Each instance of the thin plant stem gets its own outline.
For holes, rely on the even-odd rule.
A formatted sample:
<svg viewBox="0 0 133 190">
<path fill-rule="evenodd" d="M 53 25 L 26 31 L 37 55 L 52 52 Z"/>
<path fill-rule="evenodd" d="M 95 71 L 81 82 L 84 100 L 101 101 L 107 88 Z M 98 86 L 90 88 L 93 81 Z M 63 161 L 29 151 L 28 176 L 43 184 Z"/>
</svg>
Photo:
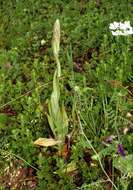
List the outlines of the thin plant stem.
<svg viewBox="0 0 133 190">
<path fill-rule="evenodd" d="M 33 91 L 35 90 L 43 87 L 47 87 L 48 85 L 53 83 L 53 81 L 50 81 L 42 85 L 35 87 L 37 88 L 32 89 L 21 95 L 17 97 L 10 101 L 9 101 L 6 103 L 0 106 L 0 110 L 1 109 L 10 104 L 18 100 L 19 99 L 20 99 L 25 96 L 29 94 Z M 60 79 L 66 78 L 64 77 L 60 77 Z"/>
<path fill-rule="evenodd" d="M 93 146 L 90 141 L 87 137 L 84 132 L 80 118 L 80 112 L 78 109 L 77 114 L 77 116 L 79 124 L 81 131 L 81 133 L 84 137 L 93 151 L 97 156 L 100 166 L 103 172 L 112 185 L 116 190 L 118 190 L 118 189 L 114 183 L 108 175 L 104 168 L 100 158 L 97 152 Z"/>
<path fill-rule="evenodd" d="M 80 187 L 76 188 L 81 190 L 88 187 L 94 186 L 98 184 L 105 183 L 109 182 L 109 180 L 98 180 L 100 181 L 93 182 L 90 184 L 84 185 L 84 186 L 80 188 L 78 188 Z"/>
<path fill-rule="evenodd" d="M 39 169 L 38 169 L 32 165 L 24 159 L 18 155 L 15 154 L 11 152 L 5 151 L 3 151 L 7 154 L 9 155 L 7 156 L 11 155 L 19 159 L 20 160 L 21 160 L 32 168 L 37 171 L 39 171 Z"/>
</svg>

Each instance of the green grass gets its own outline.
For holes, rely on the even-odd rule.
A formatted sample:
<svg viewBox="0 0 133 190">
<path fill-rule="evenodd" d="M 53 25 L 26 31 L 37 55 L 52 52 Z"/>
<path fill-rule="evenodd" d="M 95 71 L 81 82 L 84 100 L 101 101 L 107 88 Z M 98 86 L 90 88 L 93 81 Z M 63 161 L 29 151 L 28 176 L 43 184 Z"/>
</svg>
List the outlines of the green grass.
<svg viewBox="0 0 133 190">
<path fill-rule="evenodd" d="M 112 36 L 111 31 L 109 29 L 109 24 L 115 21 L 130 21 L 133 27 L 132 4 L 132 0 L 114 1 L 100 0 L 102 1 L 86 0 L 59 0 L 53 1 L 49 0 L 41 1 L 43 0 L 11 1 L 6 0 L 0 2 L 0 110 L 0 189 L 5 190 L 9 188 L 12 190 L 17 189 L 33 189 L 42 190 L 46 189 L 53 190 L 55 189 L 72 190 L 78 189 L 83 190 L 109 189 L 128 190 L 132 189 L 133 179 L 133 90 L 133 66 L 132 61 L 133 57 L 132 53 L 133 41 L 132 35 L 128 36 Z M 61 66 L 61 76 L 59 79 L 55 73 L 57 66 L 52 47 L 53 25 L 58 18 L 61 26 L 61 39 L 60 44 L 59 59 Z M 46 138 L 54 138 L 57 140 L 61 138 L 62 144 L 58 146 L 46 147 L 35 146 L 34 141 L 41 137 Z M 56 104 L 60 111 L 60 115 L 51 113 L 55 107 L 52 104 L 52 94 L 56 93 L 53 88 L 53 77 L 56 86 L 58 85 L 59 98 Z M 118 152 L 118 145 L 122 144 L 124 148 L 126 156 L 123 158 Z M 53 122 L 53 126 L 49 124 L 48 114 Z M 112 142 L 108 144 L 107 139 L 111 136 Z M 41 40 L 45 40 L 45 44 L 41 45 Z"/>
</svg>

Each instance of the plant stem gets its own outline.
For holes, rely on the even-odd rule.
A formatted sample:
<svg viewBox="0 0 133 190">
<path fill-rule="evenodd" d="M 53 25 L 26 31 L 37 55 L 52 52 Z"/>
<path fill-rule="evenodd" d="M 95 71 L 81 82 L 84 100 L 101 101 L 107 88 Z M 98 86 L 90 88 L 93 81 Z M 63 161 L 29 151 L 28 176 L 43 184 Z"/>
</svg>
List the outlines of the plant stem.
<svg viewBox="0 0 133 190">
<path fill-rule="evenodd" d="M 90 141 L 85 134 L 83 130 L 82 124 L 80 118 L 79 114 L 80 116 L 80 112 L 78 109 L 77 114 L 77 116 L 80 128 L 81 129 L 81 133 L 85 138 L 89 145 L 92 149 L 95 154 L 96 154 L 101 168 L 106 177 L 107 177 L 108 181 L 110 181 L 110 182 L 115 189 L 118 190 L 118 189 L 114 183 L 110 178 L 105 170 L 103 166 L 100 158 L 97 152 L 93 146 Z"/>
</svg>

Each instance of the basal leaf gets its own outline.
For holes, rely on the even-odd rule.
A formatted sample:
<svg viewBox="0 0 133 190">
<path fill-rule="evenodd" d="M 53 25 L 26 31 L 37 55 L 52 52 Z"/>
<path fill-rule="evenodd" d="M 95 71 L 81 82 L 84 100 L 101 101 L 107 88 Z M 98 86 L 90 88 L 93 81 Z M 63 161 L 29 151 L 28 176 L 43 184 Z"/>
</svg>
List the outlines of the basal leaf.
<svg viewBox="0 0 133 190">
<path fill-rule="evenodd" d="M 42 147 L 47 147 L 56 145 L 61 144 L 61 140 L 56 140 L 52 138 L 38 138 L 34 143 L 35 145 L 44 146 Z"/>
<path fill-rule="evenodd" d="M 121 157 L 115 158 L 114 163 L 114 167 L 121 171 L 122 173 L 127 174 L 128 174 L 128 175 L 133 177 L 133 154 L 131 154 L 124 157 L 125 158 Z"/>
<path fill-rule="evenodd" d="M 51 101 L 51 111 L 52 113 L 54 118 L 55 118 L 59 110 L 59 101 L 60 93 L 59 86 L 58 82 L 59 84 L 57 77 L 57 69 L 54 74 L 53 85 L 53 92 L 52 93 L 50 103 Z"/>
<path fill-rule="evenodd" d="M 53 119 L 50 115 L 47 114 L 48 121 L 51 129 L 55 137 L 57 136 L 56 131 L 56 130 Z"/>
</svg>

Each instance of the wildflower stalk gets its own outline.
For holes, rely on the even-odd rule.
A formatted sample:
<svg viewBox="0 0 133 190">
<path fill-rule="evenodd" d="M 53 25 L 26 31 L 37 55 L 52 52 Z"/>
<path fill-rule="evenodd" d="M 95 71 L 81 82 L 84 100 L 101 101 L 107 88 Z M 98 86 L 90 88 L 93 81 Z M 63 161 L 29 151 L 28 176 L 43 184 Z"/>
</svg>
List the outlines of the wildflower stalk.
<svg viewBox="0 0 133 190">
<path fill-rule="evenodd" d="M 68 120 L 64 105 L 59 103 L 60 97 L 60 89 L 59 78 L 61 75 L 61 68 L 59 58 L 60 40 L 60 24 L 58 19 L 57 19 L 54 25 L 53 31 L 53 35 L 52 44 L 54 57 L 57 64 L 57 67 L 54 74 L 53 81 L 53 89 L 50 100 L 49 99 L 48 106 L 49 114 L 47 114 L 48 121 L 55 138 L 64 142 L 66 134 L 68 133 Z"/>
<path fill-rule="evenodd" d="M 53 31 L 53 35 L 52 44 L 54 57 L 57 64 L 57 74 L 59 78 L 61 75 L 61 68 L 59 58 L 60 43 L 60 23 L 58 19 L 57 19 L 54 25 Z"/>
</svg>

